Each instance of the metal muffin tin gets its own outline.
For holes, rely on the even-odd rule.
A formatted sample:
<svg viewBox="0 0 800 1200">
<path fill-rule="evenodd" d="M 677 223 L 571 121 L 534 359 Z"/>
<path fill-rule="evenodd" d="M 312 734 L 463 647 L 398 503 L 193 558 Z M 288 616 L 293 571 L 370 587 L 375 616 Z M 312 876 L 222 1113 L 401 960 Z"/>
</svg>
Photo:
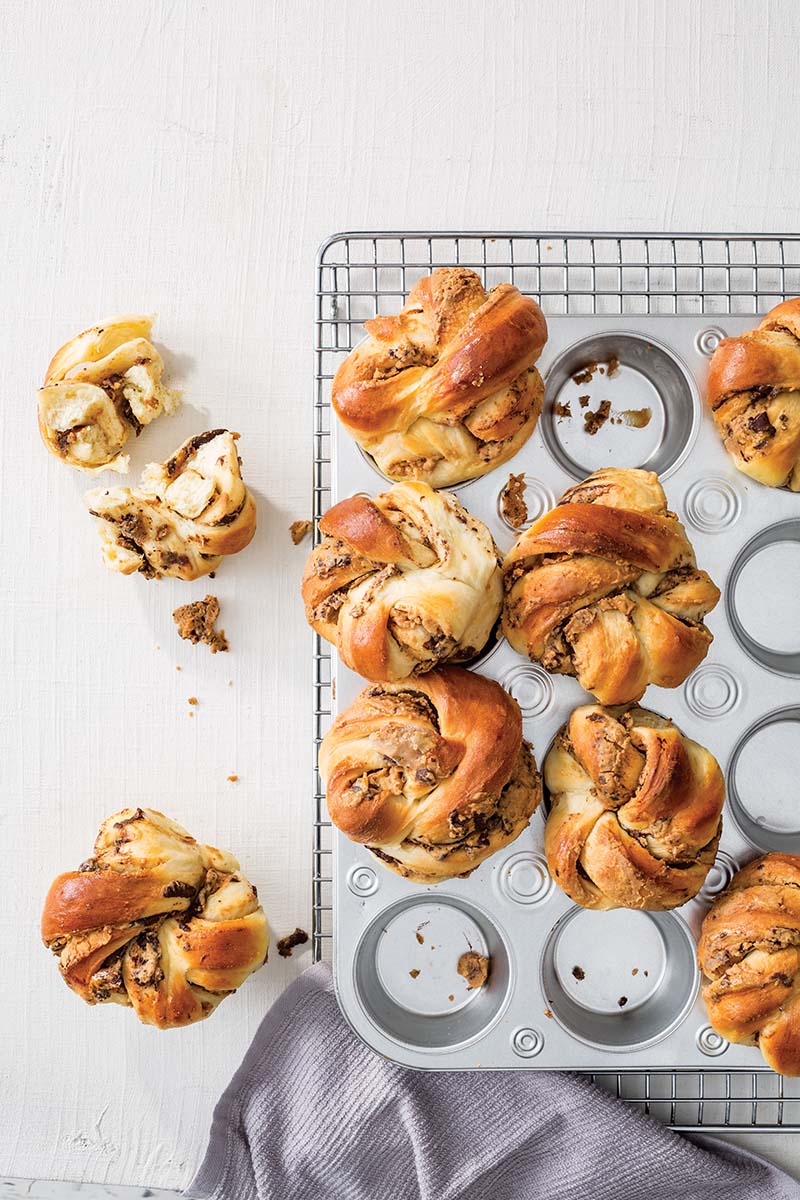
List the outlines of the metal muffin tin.
<svg viewBox="0 0 800 1200">
<path fill-rule="evenodd" d="M 524 472 L 530 521 L 548 509 L 568 486 L 603 466 L 640 466 L 658 471 L 670 506 L 685 526 L 700 567 L 708 570 L 724 597 L 706 620 L 715 637 L 705 662 L 677 689 L 648 688 L 640 704 L 673 719 L 683 732 L 713 751 L 726 773 L 727 794 L 720 851 L 700 897 L 672 913 L 594 912 L 578 908 L 552 883 L 543 853 L 544 805 L 521 837 L 483 863 L 469 878 L 426 887 L 401 879 L 358 845 L 332 831 L 334 968 L 339 1004 L 354 1030 L 379 1053 L 416 1069 L 574 1069 L 616 1077 L 634 1073 L 657 1095 L 659 1072 L 671 1073 L 670 1120 L 678 1125 L 788 1127 L 786 1106 L 800 1093 L 763 1085 L 767 1072 L 757 1048 L 729 1045 L 711 1029 L 700 996 L 694 943 L 707 906 L 738 868 L 761 851 L 800 849 L 800 817 L 795 788 L 800 766 L 800 631 L 796 619 L 800 589 L 800 496 L 752 482 L 732 466 L 702 399 L 709 357 L 720 338 L 753 327 L 753 315 L 783 298 L 777 288 L 764 300 L 755 291 L 741 316 L 729 285 L 726 312 L 681 314 L 676 285 L 665 293 L 675 312 L 628 311 L 619 267 L 618 312 L 572 313 L 568 289 L 548 293 L 543 285 L 547 244 L 568 247 L 567 238 L 540 236 L 537 288 L 523 286 L 518 257 L 498 272 L 487 259 L 488 236 L 482 240 L 484 261 L 473 262 L 462 252 L 442 261 L 431 247 L 428 263 L 406 264 L 396 291 L 379 288 L 378 239 L 371 287 L 363 297 L 352 284 L 359 267 L 348 263 L 346 297 L 345 344 L 331 348 L 330 369 L 317 373 L 325 394 L 336 366 L 362 335 L 359 323 L 376 311 L 398 311 L 413 280 L 436 266 L 459 261 L 482 271 L 488 287 L 505 277 L 543 301 L 550 335 L 539 365 L 546 382 L 545 408 L 533 436 L 509 464 L 452 489 L 469 511 L 486 523 L 504 553 L 518 536 L 501 515 L 500 494 L 510 472 Z M 500 682 L 517 699 L 539 767 L 556 733 L 575 706 L 591 700 L 574 679 L 548 674 L 499 640 L 471 668 Z M 326 413 L 327 475 L 315 478 L 317 517 L 339 499 L 358 491 L 374 494 L 392 485 L 338 425 L 318 392 L 318 404 Z M 332 716 L 350 703 L 365 683 L 316 643 L 317 743 Z M 468 947 L 491 956 L 489 985 L 470 992 L 455 965 Z M 326 931 L 321 927 L 325 813 L 319 811 L 315 860 L 315 949 L 321 950 Z M 705 1071 L 726 1073 L 725 1111 L 705 1120 Z M 592 411 L 603 398 L 611 402 L 611 417 L 593 437 L 586 433 L 578 397 L 588 395 Z M 703 1080 L 695 1119 L 677 1111 L 682 1071 Z M 576 384 L 571 377 L 589 362 L 605 363 L 614 356 L 621 364 L 612 377 L 596 372 L 589 383 Z M 644 407 L 651 411 L 647 425 L 627 424 Z M 550 294 L 567 300 L 561 312 L 548 311 Z M 556 416 L 555 401 L 570 404 L 571 418 Z M 774 1107 L 767 1118 L 757 1107 L 764 1094 Z M 724 240 L 730 286 L 731 239 Z M 599 305 L 595 263 L 593 308 Z M 329 659 L 330 680 L 319 674 Z M 697 308 L 709 307 L 701 289 Z"/>
</svg>

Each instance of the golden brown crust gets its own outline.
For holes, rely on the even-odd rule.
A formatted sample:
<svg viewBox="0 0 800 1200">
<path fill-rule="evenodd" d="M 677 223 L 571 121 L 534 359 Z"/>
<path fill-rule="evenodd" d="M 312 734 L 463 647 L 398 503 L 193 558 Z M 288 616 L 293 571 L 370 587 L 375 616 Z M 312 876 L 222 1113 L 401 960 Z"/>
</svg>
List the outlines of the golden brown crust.
<svg viewBox="0 0 800 1200">
<path fill-rule="evenodd" d="M 168 575 L 192 581 L 217 569 L 223 557 L 240 552 L 253 538 L 256 526 L 255 500 L 243 483 L 236 444 L 239 434 L 220 429 L 197 435 L 187 440 L 166 463 L 146 466 L 137 488 L 93 489 L 83 498 L 92 516 L 96 518 L 104 561 L 109 568 L 127 575 L 139 571 L 149 578 Z"/>
<path fill-rule="evenodd" d="M 326 513 L 319 522 L 321 532 L 346 542 L 359 552 L 386 564 L 410 564 L 414 562 L 414 550 L 378 505 L 365 495 L 358 494 L 342 500 Z M 398 489 L 386 494 L 394 500 L 412 495 L 412 492 Z M 416 494 L 421 497 L 426 494 L 418 489 Z"/>
<path fill-rule="evenodd" d="M 38 397 L 38 417 L 40 433 L 47 449 L 63 461 L 90 474 L 109 469 L 126 472 L 129 457 L 121 452 L 129 437 L 163 413 L 173 413 L 179 402 L 179 395 L 162 384 L 163 361 L 150 340 L 153 317 L 127 315 L 90 328 L 69 341 L 53 357 Z"/>
<path fill-rule="evenodd" d="M 512 457 L 532 433 L 541 410 L 544 386 L 534 366 L 547 339 L 546 321 L 537 303 L 506 283 L 486 293 L 476 272 L 460 268 L 440 268 L 416 283 L 398 316 L 378 317 L 364 324 L 369 336 L 341 365 L 333 382 L 332 403 L 344 425 L 390 479 L 422 479 L 438 488 L 483 474 Z"/>
<path fill-rule="evenodd" d="M 164 912 L 172 911 L 173 903 L 154 893 L 151 872 L 131 870 L 124 875 L 111 871 L 93 873 L 69 872 L 58 876 L 50 887 L 42 920 L 42 935 L 46 942 L 62 936 L 107 925 L 118 925 L 132 922 Z"/>
<path fill-rule="evenodd" d="M 800 1076 L 800 855 L 773 853 L 754 860 L 737 873 L 724 893 L 717 899 L 704 920 L 698 945 L 698 963 L 706 979 L 702 990 L 712 1026 L 724 1037 L 733 1042 L 758 1045 L 768 1065 L 783 1075 Z"/>
<path fill-rule="evenodd" d="M 337 648 L 344 662 L 368 680 L 396 680 L 418 674 L 446 661 L 468 661 L 484 648 L 500 615 L 502 588 L 498 551 L 487 528 L 468 513 L 453 495 L 437 492 L 424 482 L 398 484 L 373 500 L 360 494 L 339 502 L 319 521 L 324 540 L 310 553 L 303 576 L 302 591 L 308 622 Z"/>
<path fill-rule="evenodd" d="M 605 704 L 623 704 L 639 699 L 648 685 L 677 687 L 704 658 L 713 637 L 702 621 L 721 595 L 707 574 L 696 567 L 694 554 L 682 525 L 667 508 L 665 495 L 656 475 L 648 471 L 610 468 L 597 472 L 565 494 L 556 508 L 543 516 L 519 537 L 503 563 L 504 587 L 503 630 L 512 647 L 554 673 L 575 674 L 583 687 Z"/>
<path fill-rule="evenodd" d="M 650 910 L 667 910 L 681 905 L 698 894 L 714 861 L 721 830 L 724 784 L 720 767 L 710 752 L 684 736 L 671 722 L 637 706 L 616 710 L 590 704 L 575 709 L 544 761 L 543 775 L 552 803 L 545 830 L 545 849 L 551 874 L 560 887 L 578 904 L 595 910 L 622 907 Z"/>
<path fill-rule="evenodd" d="M 712 357 L 708 373 L 707 399 L 726 447 L 739 470 L 765 485 L 800 490 L 800 299 L 792 299 L 777 305 L 766 315 L 757 328 L 736 337 L 723 339 Z"/>
<path fill-rule="evenodd" d="M 320 746 L 320 770 L 327 789 L 328 810 L 335 825 L 354 841 L 365 843 L 388 866 L 416 882 L 431 883 L 468 874 L 496 850 L 514 840 L 526 827 L 541 798 L 541 782 L 530 749 L 522 738 L 522 721 L 518 705 L 497 683 L 459 668 L 447 666 L 409 682 L 369 686 L 337 718 Z"/>
<path fill-rule="evenodd" d="M 61 381 L 92 364 L 100 362 L 122 346 L 142 338 L 149 338 L 154 318 L 147 315 L 130 315 L 108 320 L 90 327 L 72 338 L 59 349 L 52 358 L 45 375 L 44 384 L 47 385 Z"/>
<path fill-rule="evenodd" d="M 184 829 L 153 809 L 126 809 L 110 817 L 101 825 L 92 857 L 77 871 L 60 875 L 51 886 L 44 907 L 40 931 L 46 946 L 59 956 L 60 971 L 70 987 L 89 1003 L 114 1002 L 133 1007 L 140 1020 L 164 1028 L 188 1024 L 203 1019 L 265 961 L 269 943 L 269 927 L 254 890 L 229 854 L 198 844 Z"/>
</svg>

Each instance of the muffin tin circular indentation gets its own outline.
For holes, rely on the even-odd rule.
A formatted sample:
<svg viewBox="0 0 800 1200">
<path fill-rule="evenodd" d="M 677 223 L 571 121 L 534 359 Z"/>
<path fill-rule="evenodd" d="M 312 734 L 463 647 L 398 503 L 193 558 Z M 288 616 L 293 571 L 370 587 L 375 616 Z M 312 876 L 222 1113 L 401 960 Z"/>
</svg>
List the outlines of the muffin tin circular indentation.
<svg viewBox="0 0 800 1200">
<path fill-rule="evenodd" d="M 698 1029 L 695 1040 L 698 1048 L 703 1054 L 712 1057 L 721 1056 L 729 1047 L 730 1043 L 710 1025 L 704 1025 Z"/>
<path fill-rule="evenodd" d="M 558 465 L 577 481 L 597 470 L 622 463 L 655 471 L 662 477 L 667 476 L 684 460 L 695 437 L 699 421 L 699 398 L 694 380 L 684 363 L 665 344 L 633 332 L 605 332 L 579 340 L 559 356 L 547 372 L 544 407 L 540 423 L 546 447 Z M 591 363 L 606 364 L 615 357 L 620 365 L 611 377 L 597 371 L 588 382 L 576 384 L 573 378 Z M 592 436 L 586 431 L 584 414 L 597 411 L 603 400 L 610 401 L 611 409 L 608 419 Z M 644 427 L 633 427 L 627 423 L 632 414 L 640 413 L 649 408 L 651 417 Z M 570 416 L 557 416 L 556 405 L 569 405 Z M 590 398 L 587 408 L 579 407 L 581 394 Z"/>
<path fill-rule="evenodd" d="M 361 864 L 354 864 L 347 873 L 347 886 L 354 895 L 361 897 L 369 897 L 377 891 L 379 886 L 379 880 L 376 872 L 372 867 Z"/>
<path fill-rule="evenodd" d="M 625 909 L 597 912 L 575 907 L 565 914 L 551 932 L 544 947 L 541 964 L 541 981 L 549 1009 L 562 1027 L 578 1041 L 606 1050 L 622 1052 L 651 1046 L 669 1035 L 685 1018 L 693 1006 L 699 983 L 694 944 L 686 923 L 673 913 L 636 911 Z"/>
<path fill-rule="evenodd" d="M 553 684 L 549 675 L 538 666 L 522 664 L 514 667 L 505 674 L 500 681 L 502 685 L 518 703 L 524 718 L 531 718 L 541 715 L 551 704 L 553 697 Z"/>
<path fill-rule="evenodd" d="M 719 327 L 710 326 L 698 332 L 695 338 L 695 347 L 698 352 L 706 357 L 710 357 L 714 354 L 720 343 L 726 336 L 725 332 Z"/>
<path fill-rule="evenodd" d="M 724 851 L 718 851 L 715 861 L 708 873 L 704 884 L 697 897 L 710 902 L 726 888 L 739 868 L 735 860 Z"/>
<path fill-rule="evenodd" d="M 523 1027 L 514 1031 L 511 1037 L 512 1048 L 517 1055 L 524 1058 L 531 1058 L 537 1056 L 544 1047 L 544 1039 L 542 1034 L 536 1029 L 529 1027 Z"/>
<path fill-rule="evenodd" d="M 734 484 L 722 476 L 711 476 L 695 481 L 687 490 L 684 501 L 685 514 L 689 522 L 698 530 L 705 533 L 722 533 L 735 524 L 741 515 L 742 505 L 741 495 Z"/>
<path fill-rule="evenodd" d="M 735 709 L 741 697 L 742 687 L 733 672 L 726 667 L 715 663 L 700 665 L 690 676 L 684 686 L 684 696 L 687 706 L 696 716 L 707 719 L 713 719 L 723 717 Z"/>
<path fill-rule="evenodd" d="M 737 556 L 726 583 L 725 602 L 732 633 L 746 654 L 768 670 L 781 675 L 800 676 L 800 628 L 797 621 L 797 598 L 800 593 L 800 519 L 794 518 L 770 526 L 751 538 Z"/>
<path fill-rule="evenodd" d="M 555 506 L 555 495 L 541 480 L 526 474 L 524 478 L 525 486 L 523 497 L 527 511 L 527 519 L 520 525 L 513 525 L 507 518 L 503 510 L 503 496 L 508 479 L 506 479 L 497 496 L 496 505 L 498 516 L 501 521 L 516 537 L 531 526 L 536 521 Z M 513 469 L 513 460 L 511 465 Z"/>
<path fill-rule="evenodd" d="M 736 744 L 729 762 L 727 776 L 728 807 L 740 831 L 751 844 L 762 851 L 800 853 L 800 820 L 796 801 L 797 781 L 800 774 L 800 706 L 791 706 L 767 713 L 747 729 Z"/>
<path fill-rule="evenodd" d="M 505 898 L 526 907 L 540 905 L 551 896 L 554 885 L 544 856 L 535 852 L 521 851 L 510 856 L 498 869 L 497 882 L 500 891 Z"/>
<path fill-rule="evenodd" d="M 441 1052 L 459 1048 L 484 1036 L 500 1017 L 510 998 L 514 972 L 511 954 L 503 934 L 490 916 L 471 902 L 450 896 L 428 897 L 402 899 L 378 914 L 365 931 L 356 949 L 353 966 L 355 991 L 366 1016 L 383 1035 L 396 1043 L 420 1051 Z M 482 987 L 470 989 L 456 970 L 460 955 L 471 949 L 490 958 L 489 980 Z"/>
</svg>

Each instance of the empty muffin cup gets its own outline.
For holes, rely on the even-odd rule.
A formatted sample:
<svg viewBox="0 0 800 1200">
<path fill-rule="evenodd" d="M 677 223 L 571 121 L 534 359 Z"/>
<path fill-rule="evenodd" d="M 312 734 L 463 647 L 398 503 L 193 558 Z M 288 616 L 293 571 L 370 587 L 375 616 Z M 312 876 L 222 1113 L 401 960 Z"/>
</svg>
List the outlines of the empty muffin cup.
<svg viewBox="0 0 800 1200">
<path fill-rule="evenodd" d="M 540 423 L 545 443 L 554 460 L 573 478 L 580 481 L 594 471 L 619 463 L 651 470 L 665 478 L 678 466 L 689 450 L 698 426 L 699 399 L 693 378 L 681 360 L 663 344 L 639 334 L 627 332 L 606 332 L 577 341 L 558 357 L 547 372 L 544 407 Z"/>
<path fill-rule="evenodd" d="M 797 621 L 797 599 L 800 592 L 800 519 L 789 519 L 764 529 L 748 541 L 737 556 L 726 583 L 725 603 L 732 632 L 746 654 L 768 670 L 786 676 L 800 676 L 800 626 Z"/>
<path fill-rule="evenodd" d="M 364 933 L 354 955 L 354 986 L 362 1008 L 373 1025 L 393 1042 L 421 1051 L 444 1051 L 459 1048 L 485 1035 L 504 1011 L 510 995 L 513 970 L 510 954 L 502 933 L 488 915 L 473 904 L 452 896 L 401 900 L 379 914 Z M 470 988 L 458 969 L 459 958 L 469 950 L 488 959 L 488 977 L 484 985 Z"/>
<path fill-rule="evenodd" d="M 693 1005 L 699 982 L 693 939 L 686 924 L 673 913 L 636 911 L 625 909 L 596 912 L 576 907 L 568 911 L 553 928 L 542 952 L 541 981 L 550 1011 L 567 1032 L 584 1043 L 612 1052 L 646 1048 L 666 1037 L 683 1021 Z"/>
<path fill-rule="evenodd" d="M 800 774 L 800 706 L 790 706 L 766 714 L 747 729 L 737 743 L 730 758 L 727 776 L 727 800 L 732 816 L 745 838 L 759 850 L 800 854 L 800 820 L 796 800 L 797 781 Z"/>
</svg>

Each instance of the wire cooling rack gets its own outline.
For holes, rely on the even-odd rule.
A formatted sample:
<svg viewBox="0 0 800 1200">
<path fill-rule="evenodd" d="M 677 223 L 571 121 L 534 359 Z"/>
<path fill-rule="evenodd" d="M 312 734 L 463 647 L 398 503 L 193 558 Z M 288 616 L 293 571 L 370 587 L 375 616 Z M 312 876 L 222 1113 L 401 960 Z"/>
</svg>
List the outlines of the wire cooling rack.
<svg viewBox="0 0 800 1200">
<path fill-rule="evenodd" d="M 378 313 L 398 313 L 413 283 L 437 266 L 464 265 L 478 271 L 486 288 L 508 281 L 538 301 L 547 315 L 694 314 L 756 314 L 800 291 L 800 236 L 744 235 L 475 232 L 356 232 L 333 235 L 319 250 L 316 271 L 313 505 L 316 538 L 319 520 L 330 504 L 331 381 L 339 364 L 362 336 L 362 323 Z M 613 1094 L 676 1129 L 800 1131 L 800 1080 L 784 1079 L 765 1068 L 757 1071 L 677 1070 L 593 1073 L 590 1077 Z M 314 825 L 312 903 L 314 961 L 330 958 L 332 937 L 332 833 L 318 769 L 318 748 L 332 718 L 331 658 L 329 645 L 315 634 L 313 645 L 314 744 L 313 753 Z"/>
</svg>

